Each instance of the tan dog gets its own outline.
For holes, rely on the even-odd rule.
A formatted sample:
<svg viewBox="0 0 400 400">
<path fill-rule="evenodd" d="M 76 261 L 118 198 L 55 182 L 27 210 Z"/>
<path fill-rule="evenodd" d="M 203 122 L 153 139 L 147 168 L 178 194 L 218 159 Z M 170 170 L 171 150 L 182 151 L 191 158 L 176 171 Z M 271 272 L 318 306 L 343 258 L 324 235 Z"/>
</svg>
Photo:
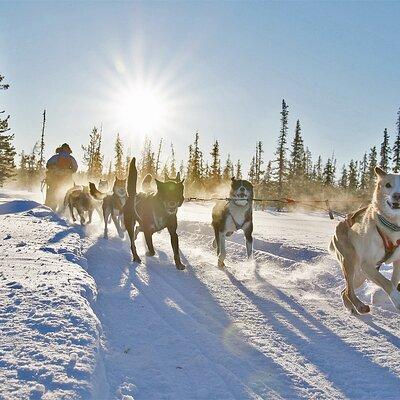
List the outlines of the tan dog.
<svg viewBox="0 0 400 400">
<path fill-rule="evenodd" d="M 104 238 L 108 238 L 108 225 L 110 216 L 113 221 L 120 237 L 123 238 L 125 234 L 125 229 L 123 219 L 123 208 L 127 199 L 126 184 L 126 179 L 120 179 L 116 178 L 113 185 L 112 193 L 104 193 L 98 190 L 93 183 L 89 182 L 90 194 L 97 200 L 102 201 L 102 205 L 104 224 Z"/>
<path fill-rule="evenodd" d="M 377 177 L 376 185 L 371 205 L 357 212 L 338 224 L 335 234 L 330 243 L 329 249 L 337 258 L 341 265 L 346 282 L 346 286 L 342 293 L 343 302 L 346 308 L 353 312 L 362 314 L 370 312 L 370 307 L 359 300 L 354 291 L 368 279 L 382 288 L 388 295 L 395 307 L 400 311 L 400 293 L 398 289 L 400 278 L 400 174 L 388 174 L 377 166 L 375 170 Z M 393 263 L 393 273 L 390 281 L 379 272 L 379 267 L 383 263 Z"/>
<path fill-rule="evenodd" d="M 85 212 L 88 212 L 89 220 L 88 222 L 91 223 L 92 219 L 93 212 L 95 209 L 99 209 L 100 203 L 91 196 L 89 190 L 88 186 L 75 186 L 68 190 L 65 196 L 64 201 L 64 207 L 68 206 L 73 220 L 75 223 L 76 219 L 74 213 L 74 207 L 79 214 L 81 226 L 85 224 Z"/>
</svg>

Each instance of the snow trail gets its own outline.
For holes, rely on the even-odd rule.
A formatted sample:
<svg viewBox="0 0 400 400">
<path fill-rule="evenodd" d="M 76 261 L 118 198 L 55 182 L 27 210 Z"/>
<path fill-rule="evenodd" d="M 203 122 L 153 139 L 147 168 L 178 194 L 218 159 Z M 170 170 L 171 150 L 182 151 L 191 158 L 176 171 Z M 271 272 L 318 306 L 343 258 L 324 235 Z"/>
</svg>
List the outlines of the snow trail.
<svg viewBox="0 0 400 400">
<path fill-rule="evenodd" d="M 342 306 L 339 293 L 343 282 L 339 268 L 324 249 L 335 224 L 321 214 L 255 212 L 255 261 L 246 261 L 242 234 L 235 234 L 227 240 L 228 266 L 224 271 L 216 268 L 216 257 L 211 246 L 210 206 L 187 204 L 180 210 L 179 221 L 180 248 L 187 268 L 184 272 L 175 269 L 167 231 L 154 236 L 156 256 L 146 258 L 144 244 L 137 246 L 144 263 L 137 265 L 130 263 L 129 241 L 111 235 L 109 240 L 102 239 L 100 224 L 84 227 L 72 225 L 29 198 L 2 194 L 0 200 L 1 289 L 0 398 L 124 400 L 129 398 L 150 400 L 163 399 L 338 399 L 397 399 L 400 373 L 399 334 L 398 329 L 400 318 L 385 295 L 370 282 L 359 291 L 362 298 L 373 305 L 371 314 L 363 317 L 351 317 Z M 389 274 L 391 267 L 383 266 L 384 273 Z"/>
<path fill-rule="evenodd" d="M 323 217 L 304 215 L 316 227 L 322 222 L 323 228 L 305 239 L 319 238 L 319 243 L 309 243 L 300 236 L 266 240 L 267 233 L 283 223 L 285 232 L 295 220 L 297 229 L 301 230 L 302 215 L 274 217 L 266 230 L 265 213 L 255 213 L 263 233 L 255 239 L 255 263 L 244 262 L 245 254 L 242 235 L 234 235 L 228 242 L 228 256 L 233 264 L 224 271 L 217 269 L 211 245 L 212 232 L 208 222 L 208 207 L 191 205 L 184 208 L 179 225 L 182 256 L 188 267 L 183 273 L 176 270 L 172 261 L 168 234 L 155 235 L 156 257 L 143 257 L 143 265 L 131 266 L 128 244 L 115 239 L 106 243 L 101 238 L 86 254 L 90 272 L 94 277 L 99 288 L 98 315 L 103 324 L 109 345 L 118 348 L 118 355 L 109 348 L 106 364 L 110 370 L 110 396 L 126 393 L 137 399 L 184 398 L 202 399 L 259 398 L 368 398 L 382 396 L 395 399 L 398 385 L 398 338 L 394 327 L 399 320 L 397 314 L 385 303 L 373 315 L 357 319 L 348 315 L 343 309 L 338 294 L 342 280 L 338 268 L 323 247 L 330 235 L 332 224 Z M 122 316 L 115 317 L 119 304 Z M 391 324 L 386 328 L 382 326 L 385 321 Z M 99 313 L 105 314 L 106 322 Z"/>
</svg>

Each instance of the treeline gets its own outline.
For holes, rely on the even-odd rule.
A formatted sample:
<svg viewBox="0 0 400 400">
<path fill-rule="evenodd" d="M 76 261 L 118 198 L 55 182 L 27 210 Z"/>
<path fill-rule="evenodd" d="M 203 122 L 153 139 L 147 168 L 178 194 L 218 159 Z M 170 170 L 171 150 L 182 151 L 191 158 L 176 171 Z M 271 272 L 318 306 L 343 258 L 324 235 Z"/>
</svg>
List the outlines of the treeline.
<svg viewBox="0 0 400 400">
<path fill-rule="evenodd" d="M 280 115 L 280 128 L 273 160 L 264 160 L 264 141 L 256 141 L 252 158 L 244 162 L 240 159 L 233 160 L 229 154 L 223 158 L 219 140 L 215 140 L 207 152 L 202 148 L 199 131 L 195 133 L 193 142 L 188 146 L 187 159 L 178 163 L 176 159 L 173 143 L 164 144 L 163 140 L 156 144 L 147 138 L 138 158 L 138 167 L 142 178 L 147 174 L 163 179 L 176 176 L 177 171 L 186 178 L 186 192 L 190 197 L 206 193 L 218 193 L 219 188 L 226 190 L 226 186 L 232 177 L 248 179 L 253 183 L 257 197 L 270 198 L 292 197 L 299 198 L 334 198 L 338 196 L 351 197 L 362 197 L 371 192 L 375 181 L 374 168 L 379 165 L 388 171 L 400 172 L 400 109 L 397 113 L 395 139 L 391 146 L 388 130 L 384 129 L 381 145 L 369 149 L 360 160 L 351 159 L 349 163 L 339 167 L 334 155 L 325 160 L 318 154 L 315 158 L 304 141 L 300 119 L 296 120 L 292 136 L 289 127 L 289 107 L 283 99 Z M 102 140 L 102 130 L 94 127 L 89 138 L 89 144 L 82 147 L 84 151 L 84 163 L 87 168 L 87 175 L 89 179 L 125 177 L 130 157 L 129 151 L 125 150 L 119 135 L 117 135 L 114 146 L 114 162 L 104 165 L 104 157 L 101 150 Z"/>
<path fill-rule="evenodd" d="M 200 132 L 195 132 L 193 141 L 188 147 L 186 160 L 178 161 L 175 156 L 174 146 L 172 142 L 165 143 L 162 138 L 158 143 L 153 143 L 147 137 L 138 157 L 138 168 L 141 178 L 148 174 L 161 179 L 175 177 L 178 171 L 185 179 L 186 195 L 191 196 L 225 193 L 231 177 L 247 179 L 253 183 L 256 197 L 269 198 L 292 197 L 298 199 L 306 199 L 368 198 L 375 182 L 374 169 L 378 164 L 387 171 L 400 172 L 400 109 L 397 114 L 395 137 L 391 144 L 387 128 L 383 130 L 382 142 L 366 151 L 360 160 L 351 159 L 348 164 L 339 166 L 334 155 L 324 160 L 321 155 L 313 156 L 310 149 L 304 141 L 300 119 L 296 119 L 293 128 L 289 127 L 289 107 L 283 99 L 280 115 L 280 128 L 273 159 L 267 161 L 264 156 L 264 143 L 260 140 L 255 143 L 253 156 L 248 160 L 232 159 L 230 155 L 223 156 L 219 139 L 214 141 L 210 149 L 206 150 L 201 146 Z M 29 188 L 40 183 L 45 175 L 45 163 L 44 156 L 46 115 L 44 111 L 41 137 L 29 153 L 22 151 L 19 155 L 18 169 L 14 164 L 15 151 L 12 145 L 13 136 L 5 133 L 8 129 L 8 118 L 0 120 L 0 184 L 12 176 L 25 188 Z M 84 169 L 78 173 L 77 180 L 81 182 L 92 180 L 107 179 L 111 181 L 115 176 L 122 178 L 126 176 L 131 155 L 118 133 L 115 138 L 112 161 L 106 164 L 103 149 L 103 129 L 94 126 L 89 135 L 87 144 L 82 145 Z M 0 89 L 7 89 L 8 85 L 1 85 Z"/>
</svg>

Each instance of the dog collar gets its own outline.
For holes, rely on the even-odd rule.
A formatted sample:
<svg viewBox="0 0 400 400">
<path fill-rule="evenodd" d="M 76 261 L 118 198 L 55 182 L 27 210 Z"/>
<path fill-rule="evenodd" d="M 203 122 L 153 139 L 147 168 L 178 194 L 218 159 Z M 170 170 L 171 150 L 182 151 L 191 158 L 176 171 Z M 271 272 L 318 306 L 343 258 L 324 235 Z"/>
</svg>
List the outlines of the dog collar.
<svg viewBox="0 0 400 400">
<path fill-rule="evenodd" d="M 378 213 L 378 218 L 381 223 L 386 227 L 392 231 L 396 232 L 400 232 L 400 226 L 397 225 L 392 223 L 384 218 L 383 216 Z"/>
</svg>

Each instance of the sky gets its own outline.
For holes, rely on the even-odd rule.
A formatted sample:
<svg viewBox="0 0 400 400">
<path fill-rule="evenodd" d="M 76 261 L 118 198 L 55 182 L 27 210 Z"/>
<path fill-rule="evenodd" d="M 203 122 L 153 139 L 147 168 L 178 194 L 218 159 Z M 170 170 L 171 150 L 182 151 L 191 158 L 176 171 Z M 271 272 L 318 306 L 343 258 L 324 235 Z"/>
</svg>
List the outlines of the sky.
<svg viewBox="0 0 400 400">
<path fill-rule="evenodd" d="M 0 74 L 5 76 L 11 88 L 0 93 L 0 107 L 11 115 L 10 124 L 18 151 L 30 151 L 40 136 L 43 109 L 47 109 L 46 156 L 50 156 L 55 147 L 64 142 L 69 142 L 81 166 L 81 146 L 87 143 L 93 125 L 103 128 L 105 162 L 110 159 L 116 134 L 120 134 L 131 154 L 138 155 L 146 134 L 155 144 L 163 137 L 163 159 L 168 157 L 170 142 L 174 143 L 177 159 L 186 157 L 188 145 L 193 141 L 195 130 L 199 131 L 202 150 L 208 155 L 213 141 L 218 138 L 224 157 L 228 152 L 234 160 L 241 158 L 247 169 L 257 140 L 263 140 L 266 160 L 273 158 L 279 131 L 281 100 L 285 99 L 289 107 L 289 145 L 293 136 L 296 120 L 300 119 L 304 140 L 315 158 L 320 153 L 325 159 L 334 153 L 340 164 L 362 156 L 371 146 L 380 144 L 383 130 L 387 127 L 393 142 L 397 110 L 400 106 L 399 68 L 400 62 L 400 2 L 131 2 L 0 2 Z"/>
</svg>

